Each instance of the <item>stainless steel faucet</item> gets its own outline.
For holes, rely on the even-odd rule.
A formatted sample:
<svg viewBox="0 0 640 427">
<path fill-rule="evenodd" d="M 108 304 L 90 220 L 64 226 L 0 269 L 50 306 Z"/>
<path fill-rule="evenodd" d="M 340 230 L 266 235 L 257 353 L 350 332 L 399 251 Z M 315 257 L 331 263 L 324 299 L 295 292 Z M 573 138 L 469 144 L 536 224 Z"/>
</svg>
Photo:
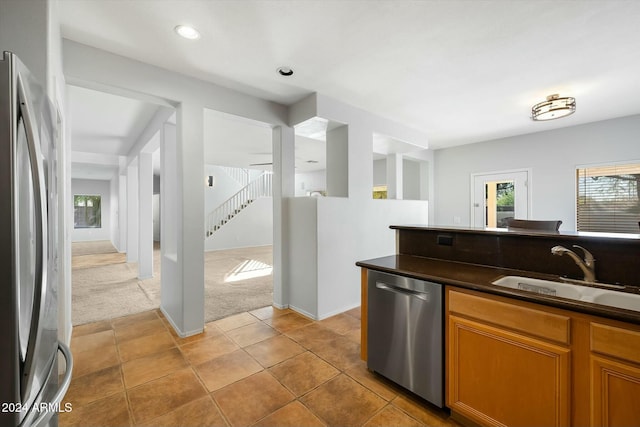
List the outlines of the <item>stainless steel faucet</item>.
<svg viewBox="0 0 640 427">
<path fill-rule="evenodd" d="M 565 254 L 569 255 L 576 263 L 581 269 L 584 273 L 584 281 L 589 282 L 596 282 L 595 273 L 595 260 L 592 254 L 587 250 L 583 247 L 576 245 L 572 247 L 581 249 L 584 253 L 584 260 L 578 255 L 573 251 L 562 246 L 555 246 L 551 248 L 551 253 L 554 255 L 561 256 Z"/>
</svg>

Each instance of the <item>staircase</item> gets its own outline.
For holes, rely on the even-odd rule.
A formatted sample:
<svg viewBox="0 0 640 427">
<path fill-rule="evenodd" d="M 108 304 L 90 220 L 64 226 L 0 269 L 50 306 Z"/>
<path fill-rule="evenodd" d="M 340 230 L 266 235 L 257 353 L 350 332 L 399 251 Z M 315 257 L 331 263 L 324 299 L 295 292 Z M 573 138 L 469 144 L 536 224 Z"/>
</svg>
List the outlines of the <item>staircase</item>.
<svg viewBox="0 0 640 427">
<path fill-rule="evenodd" d="M 250 173 L 249 169 L 234 167 L 223 166 L 219 166 L 222 170 L 243 187 L 249 184 L 250 180 Z"/>
<path fill-rule="evenodd" d="M 206 237 L 210 237 L 218 230 L 254 201 L 261 197 L 272 197 L 272 172 L 265 172 L 253 180 L 207 215 L 205 230 Z"/>
</svg>

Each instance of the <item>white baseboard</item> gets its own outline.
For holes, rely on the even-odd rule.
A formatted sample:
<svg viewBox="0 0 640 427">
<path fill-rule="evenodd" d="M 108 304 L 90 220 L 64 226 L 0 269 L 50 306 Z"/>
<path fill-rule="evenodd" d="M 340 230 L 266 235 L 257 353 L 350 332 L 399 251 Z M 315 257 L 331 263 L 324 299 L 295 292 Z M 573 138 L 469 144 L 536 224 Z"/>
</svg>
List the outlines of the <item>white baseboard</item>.
<svg viewBox="0 0 640 427">
<path fill-rule="evenodd" d="M 180 338 L 185 338 L 189 336 L 196 335 L 204 332 L 204 328 L 202 328 L 195 330 L 191 331 L 183 332 L 177 326 L 170 316 L 164 309 L 161 305 L 160 309 L 161 311 L 164 315 L 167 320 Z"/>
</svg>

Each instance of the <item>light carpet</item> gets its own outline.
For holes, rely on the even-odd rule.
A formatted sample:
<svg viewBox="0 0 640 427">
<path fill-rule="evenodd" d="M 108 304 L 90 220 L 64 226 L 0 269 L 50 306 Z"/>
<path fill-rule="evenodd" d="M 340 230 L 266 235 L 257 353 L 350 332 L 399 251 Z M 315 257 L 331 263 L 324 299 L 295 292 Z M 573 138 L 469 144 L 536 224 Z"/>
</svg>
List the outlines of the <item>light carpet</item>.
<svg viewBox="0 0 640 427">
<path fill-rule="evenodd" d="M 110 248 L 106 245 L 96 245 L 92 248 L 83 241 L 83 248 L 76 251 L 74 242 L 74 253 L 94 253 L 95 263 L 91 264 L 91 255 L 81 255 L 83 262 L 82 267 L 73 268 L 72 315 L 72 323 L 77 325 L 114 318 L 158 308 L 160 304 L 160 249 L 154 250 L 154 278 L 142 280 L 137 279 L 137 263 L 120 262 L 104 265 L 104 254 L 98 253 L 100 246 L 110 254 Z M 209 252 L 205 253 L 205 283 L 204 298 L 205 322 L 216 320 L 230 315 L 271 305 L 273 301 L 272 273 L 269 268 L 272 263 L 272 246 L 262 246 Z M 230 276 L 239 280 L 229 282 Z M 262 276 L 248 277 L 261 274 Z"/>
</svg>

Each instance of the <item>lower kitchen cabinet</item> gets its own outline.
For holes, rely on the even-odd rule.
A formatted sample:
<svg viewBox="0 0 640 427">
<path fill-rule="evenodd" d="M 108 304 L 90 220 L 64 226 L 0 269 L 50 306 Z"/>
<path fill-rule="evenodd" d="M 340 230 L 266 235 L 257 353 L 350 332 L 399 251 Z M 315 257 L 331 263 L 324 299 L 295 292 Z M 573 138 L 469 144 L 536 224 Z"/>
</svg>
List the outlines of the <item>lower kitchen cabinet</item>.
<svg viewBox="0 0 640 427">
<path fill-rule="evenodd" d="M 640 332 L 594 322 L 591 325 L 591 404 L 591 426 L 614 426 L 640 426 Z"/>
<path fill-rule="evenodd" d="M 453 413 L 481 426 L 549 426 L 640 427 L 640 326 L 498 296 L 473 291 L 447 287 L 446 292 L 447 333 L 446 356 L 446 385 L 447 405 Z"/>
<path fill-rule="evenodd" d="M 452 410 L 481 425 L 496 426 L 568 426 L 570 417 L 570 348 L 538 339 L 487 323 L 450 314 L 448 318 L 448 405 Z M 501 312 L 494 312 L 499 319 Z M 473 303 L 478 301 L 463 301 Z M 470 296 L 464 295 L 465 300 Z"/>
</svg>

